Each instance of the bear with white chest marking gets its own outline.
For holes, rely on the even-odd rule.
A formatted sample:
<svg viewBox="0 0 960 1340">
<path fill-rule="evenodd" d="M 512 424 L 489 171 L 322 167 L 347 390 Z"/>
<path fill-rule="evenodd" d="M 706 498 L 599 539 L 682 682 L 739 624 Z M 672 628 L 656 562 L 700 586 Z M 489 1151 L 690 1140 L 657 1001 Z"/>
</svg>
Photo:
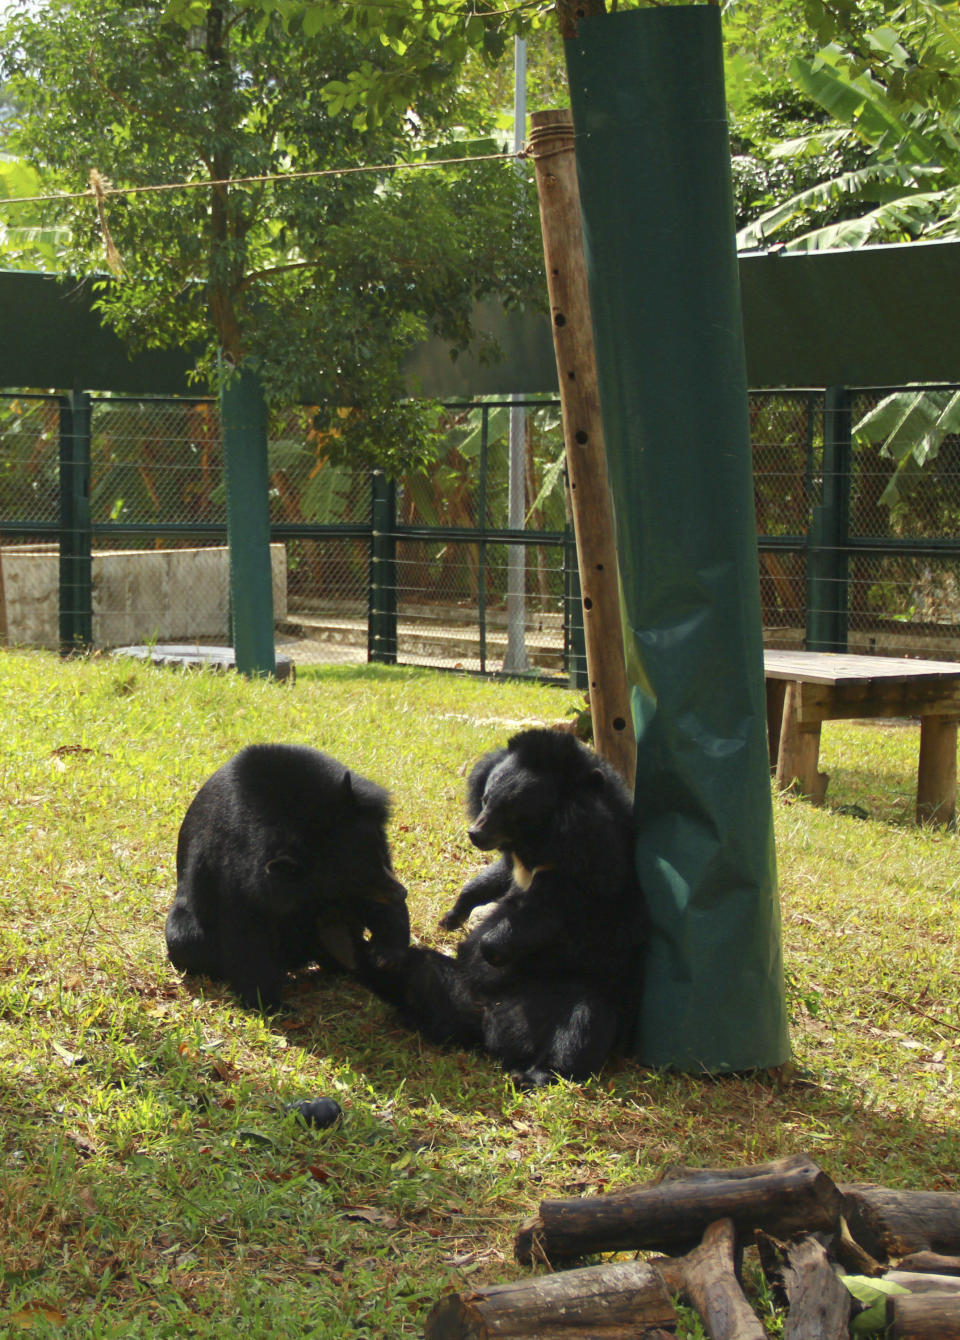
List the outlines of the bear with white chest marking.
<svg viewBox="0 0 960 1340">
<path fill-rule="evenodd" d="M 483 1048 L 528 1087 L 545 1083 L 557 1075 L 579 1080 L 596 1071 L 627 1031 L 636 1011 L 645 916 L 634 864 L 634 834 L 631 796 L 613 768 L 570 734 L 536 728 L 520 733 L 476 763 L 468 781 L 469 838 L 481 850 L 499 850 L 500 858 L 466 885 L 441 924 L 448 929 L 461 925 L 475 906 L 493 904 L 485 917 L 462 941 L 454 957 L 414 946 L 394 958 L 370 955 L 359 976 L 379 995 L 397 1006 L 406 1022 L 431 1040 Z"/>
</svg>

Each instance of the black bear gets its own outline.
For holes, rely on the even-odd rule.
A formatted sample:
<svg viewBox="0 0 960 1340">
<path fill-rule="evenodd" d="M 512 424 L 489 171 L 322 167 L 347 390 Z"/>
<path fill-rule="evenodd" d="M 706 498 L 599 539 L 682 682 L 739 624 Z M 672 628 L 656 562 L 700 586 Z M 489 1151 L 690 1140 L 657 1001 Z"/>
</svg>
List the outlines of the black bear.
<svg viewBox="0 0 960 1340">
<path fill-rule="evenodd" d="M 455 927 L 480 903 L 493 902 L 488 915 L 462 940 L 455 957 L 415 946 L 398 956 L 368 955 L 359 975 L 379 996 L 397 1006 L 406 1022 L 431 1040 L 484 1048 L 525 1087 L 542 1085 L 558 1074 L 578 1081 L 597 1071 L 613 1047 L 624 1038 L 637 1003 L 645 915 L 634 864 L 634 834 L 631 795 L 612 767 L 569 734 L 537 728 L 519 733 L 477 763 L 468 780 L 469 837 L 482 850 L 500 849 L 501 858 L 466 885 L 442 924 Z"/>
<path fill-rule="evenodd" d="M 277 1007 L 286 973 L 314 961 L 352 969 L 364 951 L 367 931 L 374 950 L 387 954 L 401 952 L 410 942 L 405 889 L 393 873 L 386 832 L 388 792 L 329 756 L 307 746 L 265 744 L 246 747 L 207 780 L 189 805 L 180 829 L 177 847 L 177 893 L 165 923 L 168 957 L 178 969 L 227 980 L 246 1006 Z"/>
</svg>

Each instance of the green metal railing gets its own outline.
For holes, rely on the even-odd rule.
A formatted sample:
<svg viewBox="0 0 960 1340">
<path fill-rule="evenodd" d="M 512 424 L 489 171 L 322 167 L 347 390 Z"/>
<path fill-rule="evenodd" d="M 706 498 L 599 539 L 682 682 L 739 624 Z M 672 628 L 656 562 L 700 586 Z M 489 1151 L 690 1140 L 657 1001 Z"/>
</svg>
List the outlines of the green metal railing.
<svg viewBox="0 0 960 1340">
<path fill-rule="evenodd" d="M 509 401 L 451 404 L 456 442 L 448 458 L 422 477 L 388 480 L 379 471 L 332 469 L 312 431 L 310 415 L 299 411 L 271 425 L 270 540 L 285 550 L 287 608 L 277 627 L 301 629 L 313 614 L 356 624 L 357 658 L 403 664 L 420 641 L 419 663 L 460 665 L 486 674 L 502 670 L 508 554 L 515 545 L 525 552 L 527 635 L 551 644 L 532 671 L 579 684 L 585 667 L 574 546 L 564 516 L 562 475 L 526 530 L 507 526 L 505 422 Z M 857 423 L 890 392 L 884 390 L 810 389 L 751 393 L 751 428 L 764 628 L 766 644 L 960 658 L 960 440 L 948 437 L 922 469 L 906 472 L 896 508 L 883 500 L 897 463 L 855 432 Z M 94 583 L 94 564 L 103 550 L 224 546 L 228 533 L 218 406 L 208 399 L 114 398 L 76 394 L 0 396 L 0 532 L 8 557 L 46 545 L 56 566 L 56 626 L 48 643 L 69 651 L 93 645 L 103 593 Z M 527 495 L 529 507 L 561 449 L 556 401 L 527 402 L 536 435 Z M 470 639 L 469 652 L 435 650 L 454 624 Z"/>
</svg>

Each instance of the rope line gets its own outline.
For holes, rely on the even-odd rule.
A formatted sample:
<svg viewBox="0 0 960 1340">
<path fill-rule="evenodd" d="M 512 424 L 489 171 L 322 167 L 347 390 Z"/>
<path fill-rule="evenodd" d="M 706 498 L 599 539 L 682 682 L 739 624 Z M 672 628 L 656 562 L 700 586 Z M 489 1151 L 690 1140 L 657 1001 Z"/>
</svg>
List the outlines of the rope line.
<svg viewBox="0 0 960 1340">
<path fill-rule="evenodd" d="M 104 199 L 114 196 L 250 185 L 360 174 L 437 168 L 481 162 L 517 160 L 529 156 L 525 147 L 521 151 L 373 165 L 368 164 L 339 168 L 307 170 L 300 172 L 267 174 L 223 179 L 189 181 L 124 187 L 103 184 L 97 189 L 89 188 L 83 191 L 19 197 L 0 198 L 0 206 L 24 204 L 63 202 L 71 200 L 92 199 L 101 204 Z"/>
</svg>

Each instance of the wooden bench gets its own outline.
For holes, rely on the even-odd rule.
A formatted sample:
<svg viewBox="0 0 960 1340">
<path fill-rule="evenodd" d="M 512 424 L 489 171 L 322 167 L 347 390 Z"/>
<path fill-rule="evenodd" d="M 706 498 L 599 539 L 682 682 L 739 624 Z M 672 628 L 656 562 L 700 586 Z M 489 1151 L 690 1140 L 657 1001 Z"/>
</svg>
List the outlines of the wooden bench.
<svg viewBox="0 0 960 1340">
<path fill-rule="evenodd" d="M 952 824 L 955 813 L 957 774 L 957 728 L 960 717 L 960 664 L 863 655 L 766 650 L 764 655 L 770 764 L 780 789 L 794 788 L 818 804 L 823 803 L 828 777 L 817 770 L 822 721 L 846 718 L 918 718 L 920 722 L 920 742 L 917 781 L 916 819 L 918 823 Z"/>
</svg>

